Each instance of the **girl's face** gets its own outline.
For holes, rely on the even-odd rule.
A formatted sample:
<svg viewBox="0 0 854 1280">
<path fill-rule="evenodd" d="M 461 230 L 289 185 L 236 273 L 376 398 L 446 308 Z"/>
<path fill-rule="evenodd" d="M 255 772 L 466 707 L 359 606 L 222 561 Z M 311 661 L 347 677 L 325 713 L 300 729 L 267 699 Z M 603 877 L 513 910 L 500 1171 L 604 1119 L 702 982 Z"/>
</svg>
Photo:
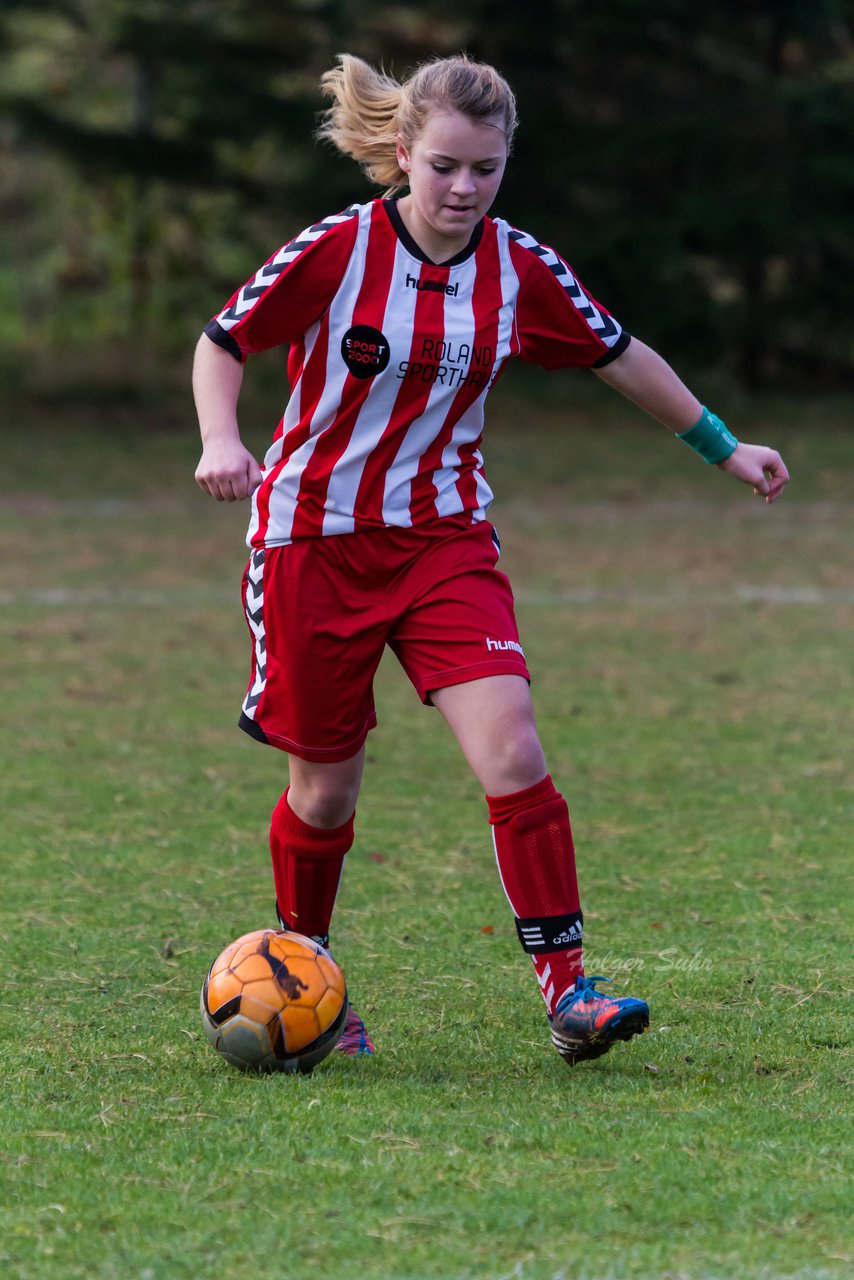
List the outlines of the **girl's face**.
<svg viewBox="0 0 854 1280">
<path fill-rule="evenodd" d="M 466 246 L 476 225 L 492 205 L 502 180 L 507 158 L 507 145 L 500 118 L 489 121 L 475 121 L 451 109 L 437 109 L 431 113 L 421 134 L 408 150 L 399 138 L 397 149 L 398 164 L 409 176 L 410 194 L 399 202 L 399 208 L 414 239 L 435 262 L 450 258 Z"/>
</svg>

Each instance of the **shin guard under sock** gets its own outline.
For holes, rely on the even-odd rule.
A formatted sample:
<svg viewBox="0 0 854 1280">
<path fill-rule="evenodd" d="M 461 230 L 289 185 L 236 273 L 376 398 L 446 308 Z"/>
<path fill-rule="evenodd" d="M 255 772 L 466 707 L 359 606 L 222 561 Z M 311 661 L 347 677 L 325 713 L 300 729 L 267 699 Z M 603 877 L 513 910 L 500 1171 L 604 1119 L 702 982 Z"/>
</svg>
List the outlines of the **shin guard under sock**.
<svg viewBox="0 0 854 1280">
<path fill-rule="evenodd" d="M 354 816 L 341 826 L 333 829 L 316 828 L 302 821 L 289 806 L 286 790 L 272 814 L 270 844 L 279 917 L 287 927 L 302 934 L 328 940 L 329 927 L 346 853 L 352 845 L 354 837 Z"/>
<path fill-rule="evenodd" d="M 542 781 L 521 791 L 500 797 L 486 796 L 498 865 L 503 887 L 515 916 L 519 940 L 532 959 L 548 1011 L 552 1014 L 559 999 L 583 972 L 582 947 L 583 919 L 579 902 L 574 849 L 567 806 L 548 775 Z"/>
</svg>

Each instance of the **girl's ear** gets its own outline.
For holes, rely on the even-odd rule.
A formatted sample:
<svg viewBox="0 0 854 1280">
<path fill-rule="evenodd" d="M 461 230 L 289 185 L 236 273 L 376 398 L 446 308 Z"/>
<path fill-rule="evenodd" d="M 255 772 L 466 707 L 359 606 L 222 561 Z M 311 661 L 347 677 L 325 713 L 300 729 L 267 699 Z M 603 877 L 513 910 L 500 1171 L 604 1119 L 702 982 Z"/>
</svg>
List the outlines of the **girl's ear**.
<svg viewBox="0 0 854 1280">
<path fill-rule="evenodd" d="M 411 165 L 411 161 L 409 153 L 400 135 L 398 134 L 396 148 L 396 157 L 398 165 L 402 172 L 409 173 Z"/>
</svg>

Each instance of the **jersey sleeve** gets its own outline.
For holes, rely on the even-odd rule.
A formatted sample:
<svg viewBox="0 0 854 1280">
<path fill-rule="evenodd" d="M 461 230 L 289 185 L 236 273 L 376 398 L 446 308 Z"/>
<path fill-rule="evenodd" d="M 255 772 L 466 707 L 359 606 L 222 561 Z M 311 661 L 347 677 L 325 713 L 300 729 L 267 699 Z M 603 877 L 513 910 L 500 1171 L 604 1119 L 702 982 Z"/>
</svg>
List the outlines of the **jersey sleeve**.
<svg viewBox="0 0 854 1280">
<path fill-rule="evenodd" d="M 344 276 L 355 241 L 360 206 L 356 205 L 309 227 L 275 253 L 230 299 L 223 310 L 211 319 L 204 331 L 209 338 L 242 362 L 251 354 L 280 345 L 297 343 L 328 308 Z"/>
<path fill-rule="evenodd" d="M 510 230 L 511 253 L 520 283 L 516 312 L 516 324 L 520 358 L 550 370 L 571 367 L 598 368 L 617 358 L 628 346 L 631 338 L 614 317 L 586 291 L 567 263 L 551 248 L 540 244 L 524 232 Z"/>
</svg>

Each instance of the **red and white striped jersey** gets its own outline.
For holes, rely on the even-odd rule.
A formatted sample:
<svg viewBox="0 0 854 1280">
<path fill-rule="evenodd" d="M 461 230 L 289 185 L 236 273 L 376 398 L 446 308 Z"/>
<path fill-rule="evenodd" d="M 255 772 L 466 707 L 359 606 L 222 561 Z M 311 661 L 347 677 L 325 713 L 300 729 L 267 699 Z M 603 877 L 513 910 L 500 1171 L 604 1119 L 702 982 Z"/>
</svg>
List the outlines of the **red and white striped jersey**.
<svg viewBox="0 0 854 1280">
<path fill-rule="evenodd" d="M 631 340 L 609 313 L 588 294 L 558 253 L 500 219 L 483 218 L 463 252 L 439 266 L 429 261 L 408 234 L 394 200 L 378 200 L 344 210 L 309 227 L 270 258 L 205 329 L 207 335 L 241 361 L 254 352 L 287 343 L 291 396 L 263 465 L 264 480 L 254 495 L 248 542 L 253 547 L 281 545 L 297 539 L 393 526 L 406 527 L 453 515 L 481 521 L 492 499 L 480 452 L 485 397 L 508 357 L 517 356 L 547 368 L 601 366 L 621 353 Z"/>
</svg>

